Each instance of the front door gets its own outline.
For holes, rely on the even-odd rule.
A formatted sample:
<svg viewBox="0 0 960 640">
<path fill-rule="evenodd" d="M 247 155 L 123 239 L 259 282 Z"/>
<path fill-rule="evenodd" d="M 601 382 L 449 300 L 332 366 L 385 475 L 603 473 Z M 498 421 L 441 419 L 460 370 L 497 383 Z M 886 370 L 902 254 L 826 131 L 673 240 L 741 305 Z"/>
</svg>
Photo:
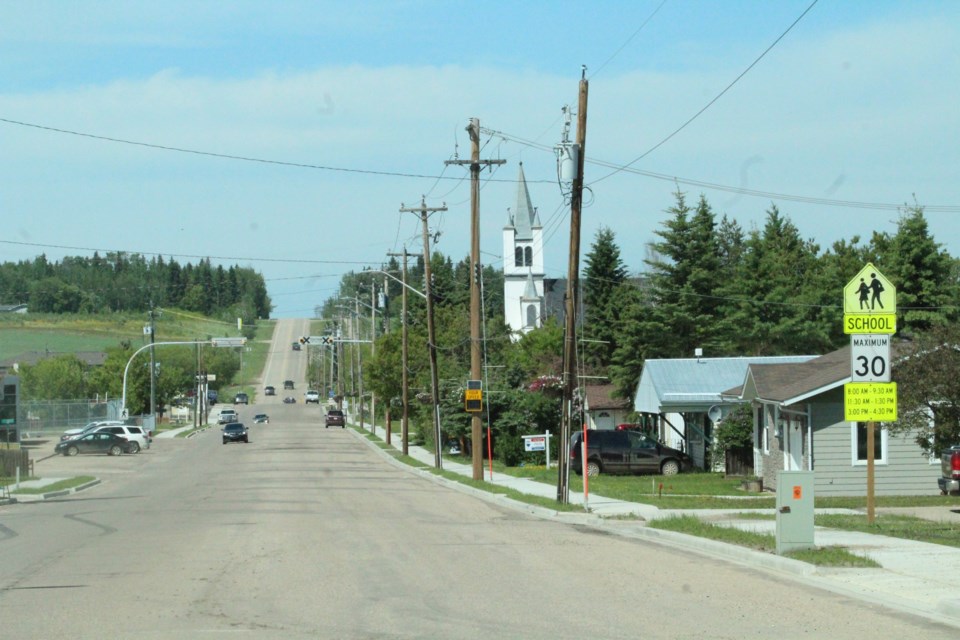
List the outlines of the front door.
<svg viewBox="0 0 960 640">
<path fill-rule="evenodd" d="M 787 470 L 802 470 L 803 421 L 797 417 L 791 417 L 787 422 L 787 426 L 789 434 L 788 439 L 788 445 L 789 449 L 787 462 L 788 466 Z"/>
</svg>

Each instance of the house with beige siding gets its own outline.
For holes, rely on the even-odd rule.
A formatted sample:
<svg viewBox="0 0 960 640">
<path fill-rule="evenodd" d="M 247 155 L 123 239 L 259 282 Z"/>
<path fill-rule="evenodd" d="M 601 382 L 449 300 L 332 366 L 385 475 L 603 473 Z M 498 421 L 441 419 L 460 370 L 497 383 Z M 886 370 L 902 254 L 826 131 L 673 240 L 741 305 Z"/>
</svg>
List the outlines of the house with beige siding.
<svg viewBox="0 0 960 640">
<path fill-rule="evenodd" d="M 777 472 L 783 470 L 814 470 L 814 491 L 817 496 L 866 496 L 867 424 L 845 421 L 843 387 L 851 378 L 851 356 L 849 346 L 806 362 L 787 364 L 750 364 L 742 384 L 723 393 L 726 400 L 752 403 L 754 418 L 754 472 L 763 478 L 765 487 L 776 487 Z M 875 432 L 875 495 L 923 495 L 938 493 L 939 464 L 917 445 L 913 434 L 891 434 L 881 422 Z"/>
</svg>

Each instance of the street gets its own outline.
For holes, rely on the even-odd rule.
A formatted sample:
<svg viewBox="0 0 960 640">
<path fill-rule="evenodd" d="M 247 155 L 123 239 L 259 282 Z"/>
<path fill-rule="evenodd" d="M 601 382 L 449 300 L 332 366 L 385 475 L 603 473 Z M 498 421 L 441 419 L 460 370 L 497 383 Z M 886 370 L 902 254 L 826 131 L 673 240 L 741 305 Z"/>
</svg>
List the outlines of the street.
<svg viewBox="0 0 960 640">
<path fill-rule="evenodd" d="M 320 428 L 322 411 L 317 405 L 270 405 L 271 424 L 251 426 L 249 418 L 266 407 L 240 407 L 240 416 L 251 428 L 251 443 L 222 445 L 216 427 L 190 439 L 158 439 L 151 450 L 135 456 L 54 457 L 39 463 L 43 476 L 96 475 L 102 484 L 65 499 L 0 507 L 0 614 L 5 636 L 27 638 L 196 637 L 227 632 L 239 637 L 368 638 L 772 638 L 818 637 L 851 638 L 955 637 L 955 631 L 910 616 L 894 614 L 765 573 L 579 527 L 538 520 L 443 487 L 390 465 L 350 430 Z"/>
</svg>

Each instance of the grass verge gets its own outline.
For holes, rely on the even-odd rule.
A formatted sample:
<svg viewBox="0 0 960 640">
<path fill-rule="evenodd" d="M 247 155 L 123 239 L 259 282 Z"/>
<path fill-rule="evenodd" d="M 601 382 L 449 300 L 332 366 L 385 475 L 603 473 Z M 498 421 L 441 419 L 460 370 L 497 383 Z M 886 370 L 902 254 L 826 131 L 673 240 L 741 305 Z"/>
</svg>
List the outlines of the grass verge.
<svg viewBox="0 0 960 640">
<path fill-rule="evenodd" d="M 889 514 L 878 514 L 873 524 L 868 523 L 865 514 L 823 514 L 815 516 L 815 524 L 819 526 L 888 536 L 929 543 L 960 547 L 960 525 L 954 523 L 933 521 L 910 516 Z"/>
<path fill-rule="evenodd" d="M 42 487 L 32 488 L 24 488 L 10 492 L 15 495 L 19 494 L 34 495 L 44 494 L 48 493 L 77 487 L 95 480 L 93 476 L 77 476 L 77 477 L 65 479 Z"/>
<path fill-rule="evenodd" d="M 776 549 L 776 539 L 774 535 L 741 530 L 734 527 L 721 526 L 705 522 L 693 516 L 679 516 L 657 520 L 648 523 L 648 527 L 667 530 L 745 547 L 768 553 L 774 553 Z M 822 547 L 814 549 L 789 552 L 785 556 L 819 566 L 841 567 L 876 568 L 881 566 L 871 559 L 854 554 L 841 547 Z"/>
</svg>

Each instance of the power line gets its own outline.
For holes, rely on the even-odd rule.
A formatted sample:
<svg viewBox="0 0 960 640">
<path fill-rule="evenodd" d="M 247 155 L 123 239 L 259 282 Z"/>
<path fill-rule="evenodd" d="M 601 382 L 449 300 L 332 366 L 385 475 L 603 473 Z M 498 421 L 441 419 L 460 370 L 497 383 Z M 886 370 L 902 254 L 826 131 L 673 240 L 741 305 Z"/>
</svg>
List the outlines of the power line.
<svg viewBox="0 0 960 640">
<path fill-rule="evenodd" d="M 769 53 L 813 8 L 819 0 L 814 0 L 777 39 L 771 44 L 745 69 L 718 94 L 703 107 L 671 133 L 655 145 L 633 160 L 626 164 L 623 168 L 629 167 L 650 154 L 671 139 L 690 124 L 714 104 Z M 619 168 L 608 174 L 590 183 L 595 184 L 607 179 L 623 169 Z"/>
<path fill-rule="evenodd" d="M 20 126 L 103 141 L 165 151 L 197 155 L 222 159 L 318 170 L 395 177 L 423 179 L 459 181 L 463 178 L 437 175 L 418 174 L 390 171 L 351 168 L 269 159 L 207 151 L 105 136 L 0 117 L 0 122 Z M 504 179 L 495 182 L 514 182 L 516 181 Z M 544 183 L 552 183 L 552 180 L 543 180 Z"/>
</svg>

